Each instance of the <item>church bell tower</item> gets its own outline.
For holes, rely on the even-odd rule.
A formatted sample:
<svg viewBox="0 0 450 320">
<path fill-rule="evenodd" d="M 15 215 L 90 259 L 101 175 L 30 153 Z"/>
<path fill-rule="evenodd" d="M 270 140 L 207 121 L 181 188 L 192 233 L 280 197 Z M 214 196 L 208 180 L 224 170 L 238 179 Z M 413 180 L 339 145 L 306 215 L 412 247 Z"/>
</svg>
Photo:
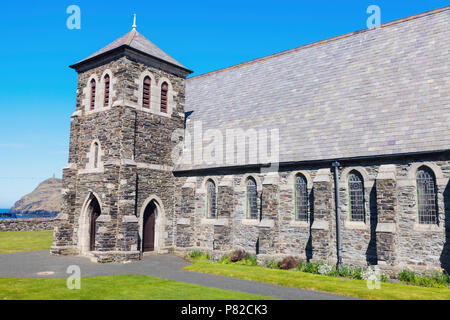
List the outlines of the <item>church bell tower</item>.
<svg viewBox="0 0 450 320">
<path fill-rule="evenodd" d="M 78 74 L 76 109 L 71 118 L 69 161 L 63 171 L 63 203 L 54 234 L 54 241 L 50 252 L 55 255 L 86 255 L 98 262 L 122 262 L 140 259 L 144 251 L 168 252 L 173 248 L 174 234 L 173 227 L 175 200 L 172 152 L 178 142 L 172 139 L 174 132 L 184 129 L 185 78 L 192 72 L 136 31 L 136 20 L 131 31 L 87 58 L 71 66 Z"/>
</svg>

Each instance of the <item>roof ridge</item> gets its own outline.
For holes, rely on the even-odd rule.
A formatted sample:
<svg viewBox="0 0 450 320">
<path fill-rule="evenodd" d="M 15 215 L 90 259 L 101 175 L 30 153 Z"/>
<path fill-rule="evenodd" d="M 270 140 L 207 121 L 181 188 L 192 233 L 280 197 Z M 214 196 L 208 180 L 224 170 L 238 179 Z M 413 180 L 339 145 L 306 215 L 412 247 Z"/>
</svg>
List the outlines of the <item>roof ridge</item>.
<svg viewBox="0 0 450 320">
<path fill-rule="evenodd" d="M 133 30 L 129 32 L 127 39 L 125 43 L 126 45 L 130 46 L 130 45 L 134 38 L 137 32 L 134 28 Z"/>
<path fill-rule="evenodd" d="M 185 79 L 188 81 L 209 76 L 220 72 L 224 72 L 233 69 L 241 67 L 269 59 L 277 57 L 304 49 L 320 45 L 350 37 L 351 36 L 366 32 L 372 31 L 372 29 L 367 28 L 351 32 L 336 36 L 297 47 L 285 50 L 265 56 L 246 61 L 233 65 L 208 72 L 195 76 Z M 436 14 L 450 10 L 450 5 L 435 9 L 412 15 L 381 24 L 380 27 L 383 28 L 428 16 Z"/>
</svg>

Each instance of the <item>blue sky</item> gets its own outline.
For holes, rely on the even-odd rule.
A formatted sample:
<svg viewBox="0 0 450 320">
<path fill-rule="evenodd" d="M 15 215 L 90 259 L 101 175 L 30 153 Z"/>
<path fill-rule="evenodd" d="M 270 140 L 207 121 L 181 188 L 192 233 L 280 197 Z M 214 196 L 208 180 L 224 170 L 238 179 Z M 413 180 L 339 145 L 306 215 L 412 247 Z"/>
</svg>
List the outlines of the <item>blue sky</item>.
<svg viewBox="0 0 450 320">
<path fill-rule="evenodd" d="M 262 56 L 341 34 L 365 28 L 368 15 L 365 10 L 372 4 L 380 6 L 382 23 L 448 5 L 448 1 L 431 0 L 423 1 L 364 0 L 344 1 L 252 1 L 236 0 L 218 1 L 101 1 L 59 1 L 10 1 L 2 3 L 0 15 L 0 28 L 2 32 L 0 59 L 0 208 L 8 208 L 23 195 L 33 190 L 39 182 L 53 174 L 59 178 L 67 161 L 70 117 L 75 108 L 76 73 L 67 66 L 86 57 L 131 30 L 133 12 L 137 14 L 137 30 L 184 65 L 199 74 Z M 81 30 L 69 30 L 66 26 L 67 15 L 66 10 L 69 5 L 78 5 L 81 10 Z"/>
</svg>

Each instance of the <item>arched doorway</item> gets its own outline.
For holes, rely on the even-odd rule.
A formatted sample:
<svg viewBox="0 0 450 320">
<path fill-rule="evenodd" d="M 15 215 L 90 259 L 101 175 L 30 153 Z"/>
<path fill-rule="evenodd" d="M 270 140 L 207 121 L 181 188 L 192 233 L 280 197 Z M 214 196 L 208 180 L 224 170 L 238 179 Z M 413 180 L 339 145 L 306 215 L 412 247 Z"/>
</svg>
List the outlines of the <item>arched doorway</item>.
<svg viewBox="0 0 450 320">
<path fill-rule="evenodd" d="M 85 200 L 81 210 L 78 221 L 77 246 L 80 254 L 85 255 L 91 251 L 95 251 L 95 247 L 96 225 L 98 219 L 101 214 L 102 210 L 102 205 L 99 199 L 101 199 L 98 195 L 93 192 L 89 192 Z"/>
<path fill-rule="evenodd" d="M 89 250 L 94 252 L 95 248 L 95 244 L 96 226 L 96 221 L 99 216 L 100 216 L 101 212 L 100 204 L 99 203 L 96 197 L 95 198 L 94 196 L 89 205 L 89 220 L 90 224 L 89 231 Z"/>
<path fill-rule="evenodd" d="M 157 214 L 157 206 L 155 201 L 151 201 L 147 206 L 144 211 L 143 224 L 143 233 L 142 250 L 143 252 L 154 251 L 155 249 L 155 229 Z"/>
</svg>

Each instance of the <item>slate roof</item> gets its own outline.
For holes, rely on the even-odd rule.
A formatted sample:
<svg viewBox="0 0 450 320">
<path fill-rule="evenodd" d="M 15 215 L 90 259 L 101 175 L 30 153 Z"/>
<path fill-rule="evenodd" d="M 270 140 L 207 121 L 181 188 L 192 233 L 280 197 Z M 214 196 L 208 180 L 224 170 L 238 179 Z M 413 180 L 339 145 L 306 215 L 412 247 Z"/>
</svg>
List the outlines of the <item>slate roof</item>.
<svg viewBox="0 0 450 320">
<path fill-rule="evenodd" d="M 103 54 L 109 52 L 122 46 L 127 46 L 131 48 L 139 51 L 143 53 L 167 62 L 187 70 L 187 68 L 163 51 L 150 41 L 138 32 L 135 30 L 131 31 L 90 56 L 75 64 L 76 65 L 85 62 Z"/>
<path fill-rule="evenodd" d="M 193 135 L 193 124 L 201 122 L 204 134 L 208 129 L 219 129 L 225 137 L 225 130 L 232 128 L 250 129 L 278 129 L 280 138 L 279 162 L 295 162 L 424 152 L 450 149 L 450 6 L 443 8 L 388 23 L 376 29 L 359 31 L 286 51 L 188 79 L 186 86 L 186 111 L 193 111 L 187 123 L 187 131 Z M 178 165 L 178 170 L 185 170 L 227 166 L 227 164 L 216 164 L 199 163 L 198 158 L 196 163 Z M 249 164 L 240 159 L 235 165 Z M 259 158 L 255 163 L 263 163 Z"/>
</svg>

